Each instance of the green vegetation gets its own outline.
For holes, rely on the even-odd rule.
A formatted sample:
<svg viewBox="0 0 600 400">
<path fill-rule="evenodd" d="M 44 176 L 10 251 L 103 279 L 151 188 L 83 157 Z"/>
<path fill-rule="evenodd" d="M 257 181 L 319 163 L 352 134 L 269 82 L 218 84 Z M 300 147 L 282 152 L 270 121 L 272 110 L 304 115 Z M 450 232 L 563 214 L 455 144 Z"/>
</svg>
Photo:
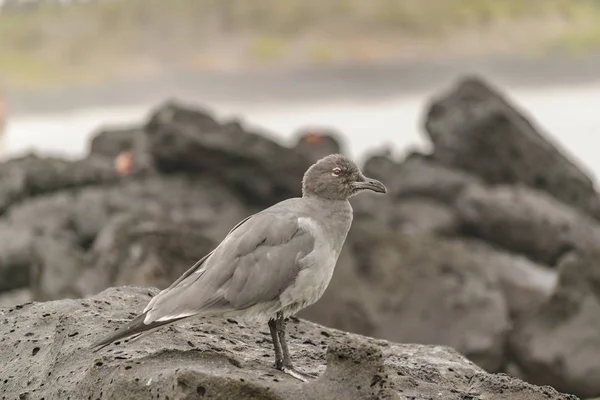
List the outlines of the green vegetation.
<svg viewBox="0 0 600 400">
<path fill-rule="evenodd" d="M 518 51 L 555 51 L 584 52 L 600 50 L 600 0 L 267 0 L 103 0 L 65 6 L 54 3 L 43 3 L 38 6 L 6 9 L 0 12 L 0 84 L 22 87 L 90 81 L 158 72 L 162 69 L 219 67 L 228 62 L 249 66 L 271 63 L 323 63 L 354 59 L 381 59 L 406 56 L 407 49 L 421 48 L 434 53 L 438 47 L 452 53 L 453 38 L 469 34 L 482 41 L 490 51 L 516 28 L 527 33 L 516 39 Z"/>
<path fill-rule="evenodd" d="M 269 61 L 277 59 L 283 53 L 285 45 L 284 41 L 281 37 L 275 36 L 260 36 L 253 38 L 249 49 L 251 57 L 260 61 Z"/>
</svg>

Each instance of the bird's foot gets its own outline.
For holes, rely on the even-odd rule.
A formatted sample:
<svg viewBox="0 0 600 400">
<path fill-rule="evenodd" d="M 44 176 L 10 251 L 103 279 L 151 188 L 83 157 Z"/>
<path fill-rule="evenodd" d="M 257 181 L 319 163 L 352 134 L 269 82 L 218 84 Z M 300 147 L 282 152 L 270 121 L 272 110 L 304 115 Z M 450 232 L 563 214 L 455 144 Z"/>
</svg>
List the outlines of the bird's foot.
<svg viewBox="0 0 600 400">
<path fill-rule="evenodd" d="M 291 366 L 287 367 L 283 366 L 279 369 L 283 372 L 303 382 L 307 382 L 313 379 L 315 379 L 319 376 L 300 371 Z"/>
</svg>

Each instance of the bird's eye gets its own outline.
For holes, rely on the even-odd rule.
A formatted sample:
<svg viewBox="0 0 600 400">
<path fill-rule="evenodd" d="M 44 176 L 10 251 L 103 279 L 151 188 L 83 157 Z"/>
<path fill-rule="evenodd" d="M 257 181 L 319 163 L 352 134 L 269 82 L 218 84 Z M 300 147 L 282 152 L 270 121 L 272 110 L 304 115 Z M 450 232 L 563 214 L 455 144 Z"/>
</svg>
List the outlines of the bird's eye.
<svg viewBox="0 0 600 400">
<path fill-rule="evenodd" d="M 337 167 L 332 170 L 332 175 L 334 176 L 338 176 L 340 175 L 342 171 L 341 168 Z"/>
</svg>

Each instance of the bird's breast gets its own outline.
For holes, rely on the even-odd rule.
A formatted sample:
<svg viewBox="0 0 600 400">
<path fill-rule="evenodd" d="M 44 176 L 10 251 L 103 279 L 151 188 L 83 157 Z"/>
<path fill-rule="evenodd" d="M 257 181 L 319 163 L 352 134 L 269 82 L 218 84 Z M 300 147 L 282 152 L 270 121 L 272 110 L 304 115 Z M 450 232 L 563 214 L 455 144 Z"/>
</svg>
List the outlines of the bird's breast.
<svg viewBox="0 0 600 400">
<path fill-rule="evenodd" d="M 298 220 L 299 225 L 313 236 L 314 240 L 314 249 L 301 260 L 303 267 L 298 274 L 293 284 L 282 293 L 280 297 L 281 304 L 284 308 L 290 307 L 290 315 L 295 312 L 314 303 L 322 296 L 330 281 L 341 249 L 328 235 L 325 229 L 316 221 L 311 218 L 303 217 Z"/>
</svg>

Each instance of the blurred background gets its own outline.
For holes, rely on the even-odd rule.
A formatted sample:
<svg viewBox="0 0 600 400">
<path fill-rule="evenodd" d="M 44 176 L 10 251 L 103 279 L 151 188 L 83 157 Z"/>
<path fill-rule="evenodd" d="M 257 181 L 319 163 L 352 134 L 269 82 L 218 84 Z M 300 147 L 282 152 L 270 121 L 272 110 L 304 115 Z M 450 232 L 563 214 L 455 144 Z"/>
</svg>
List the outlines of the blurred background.
<svg viewBox="0 0 600 400">
<path fill-rule="evenodd" d="M 518 103 L 537 116 L 541 123 L 574 155 L 596 171 L 594 148 L 587 145 L 593 136 L 594 113 L 600 75 L 600 2 L 596 0 L 445 0 L 329 0 L 325 1 L 223 0 L 2 0 L 0 10 L 0 87 L 5 127 L 3 156 L 34 148 L 70 155 L 80 155 L 91 131 L 101 124 L 140 121 L 154 105 L 168 97 L 188 100 L 206 106 L 223 116 L 238 115 L 286 140 L 299 125 L 316 124 L 340 129 L 348 138 L 348 151 L 360 158 L 361 149 L 390 141 L 401 149 L 409 145 L 423 145 L 419 131 L 421 112 L 426 99 L 461 73 L 482 73 L 510 91 Z"/>
<path fill-rule="evenodd" d="M 600 397 L 600 200 L 596 185 L 600 170 L 600 0 L 0 0 L 0 305 L 92 296 L 111 286 L 134 285 L 165 287 L 217 244 L 243 218 L 288 197 L 300 195 L 300 179 L 310 164 L 323 155 L 340 151 L 356 158 L 367 175 L 382 180 L 390 190 L 387 196 L 363 195 L 352 199 L 356 218 L 325 297 L 299 316 L 338 329 L 405 343 L 450 345 L 488 372 L 502 372 L 586 398 Z M 21 337 L 4 332 L 10 324 L 0 325 L 0 337 Z M 31 354 L 26 339 L 14 347 Z M 113 321 L 123 318 L 115 305 Z"/>
</svg>

